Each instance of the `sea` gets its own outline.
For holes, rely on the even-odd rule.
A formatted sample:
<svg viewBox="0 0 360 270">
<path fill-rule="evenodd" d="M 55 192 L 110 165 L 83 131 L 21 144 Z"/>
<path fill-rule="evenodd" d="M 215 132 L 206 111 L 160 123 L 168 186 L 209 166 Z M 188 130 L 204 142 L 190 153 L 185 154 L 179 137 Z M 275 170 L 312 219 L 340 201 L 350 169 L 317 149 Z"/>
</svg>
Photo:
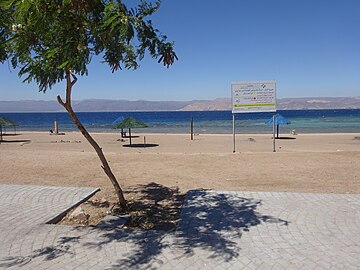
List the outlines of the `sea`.
<svg viewBox="0 0 360 270">
<path fill-rule="evenodd" d="M 116 119 L 129 116 L 133 117 L 147 124 L 148 128 L 135 129 L 134 132 L 158 133 L 189 133 L 191 119 L 193 119 L 194 133 L 199 134 L 232 134 L 232 111 L 153 111 L 151 112 L 81 112 L 77 113 L 79 118 L 87 129 L 91 132 L 112 132 L 116 131 L 112 127 Z M 280 132 L 283 134 L 288 134 L 293 130 L 299 133 L 360 133 L 360 109 L 339 109 L 335 110 L 282 110 L 276 111 L 292 123 L 285 125 L 280 125 Z M 42 131 L 47 132 L 54 127 L 54 121 L 57 120 L 59 125 L 59 131 L 77 131 L 76 125 L 74 125 L 66 112 L 48 113 L 0 113 L 0 117 L 4 117 L 16 123 L 17 124 L 16 131 Z M 265 123 L 271 118 L 274 113 L 239 113 L 235 115 L 236 133 L 272 133 L 272 125 Z M 7 127 L 7 130 L 12 131 L 12 127 Z"/>
</svg>

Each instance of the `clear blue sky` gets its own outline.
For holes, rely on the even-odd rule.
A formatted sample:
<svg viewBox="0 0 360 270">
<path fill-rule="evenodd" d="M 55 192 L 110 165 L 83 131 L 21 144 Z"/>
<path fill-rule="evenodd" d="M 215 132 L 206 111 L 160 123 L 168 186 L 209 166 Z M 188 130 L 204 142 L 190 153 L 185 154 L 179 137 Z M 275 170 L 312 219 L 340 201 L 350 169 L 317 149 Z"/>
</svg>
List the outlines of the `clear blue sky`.
<svg viewBox="0 0 360 270">
<path fill-rule="evenodd" d="M 141 63 L 140 69 L 133 71 L 122 71 L 112 74 L 107 65 L 100 63 L 100 59 L 94 59 L 89 69 L 89 76 L 80 78 L 74 89 L 74 99 L 96 98 L 113 99 L 177 100 L 210 99 L 218 97 L 230 97 L 230 82 L 257 80 L 277 80 L 277 97 L 350 96 L 360 96 L 360 0 L 227 0 L 223 1 L 205 0 L 164 0 L 159 11 L 152 19 L 154 24 L 175 43 L 176 51 L 180 60 L 168 70 L 154 60 L 147 58 Z M 64 84 L 59 84 L 45 94 L 37 92 L 37 85 L 22 84 L 15 71 L 9 72 L 8 64 L 0 65 L 0 100 L 36 99 L 53 100 L 57 94 L 64 94 Z"/>
</svg>

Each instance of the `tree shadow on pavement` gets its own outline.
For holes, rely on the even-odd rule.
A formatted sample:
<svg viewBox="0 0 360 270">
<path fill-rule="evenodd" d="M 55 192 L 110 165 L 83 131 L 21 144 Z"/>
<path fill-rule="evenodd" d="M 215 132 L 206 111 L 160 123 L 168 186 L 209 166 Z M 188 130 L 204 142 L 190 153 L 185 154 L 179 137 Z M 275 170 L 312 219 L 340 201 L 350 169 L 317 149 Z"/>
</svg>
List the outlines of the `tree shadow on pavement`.
<svg viewBox="0 0 360 270">
<path fill-rule="evenodd" d="M 128 190 L 128 195 L 132 194 L 130 207 L 149 209 L 143 217 L 151 216 L 156 217 L 151 222 L 166 217 L 170 220 L 151 224 L 150 229 L 132 228 L 128 226 L 110 227 L 73 227 L 59 237 L 56 244 L 48 246 L 36 250 L 26 256 L 17 256 L 0 258 L 0 267 L 21 267 L 36 259 L 45 261 L 58 260 L 66 256 L 75 256 L 75 250 L 84 250 L 89 254 L 99 254 L 102 249 L 106 252 L 115 249 L 117 253 L 106 259 L 111 269 L 157 269 L 164 265 L 172 267 L 166 264 L 170 261 L 179 262 L 189 259 L 188 264 L 194 263 L 200 260 L 209 261 L 214 260 L 222 262 L 231 262 L 241 254 L 241 237 L 257 225 L 274 223 L 276 227 L 282 225 L 287 226 L 288 222 L 278 218 L 260 213 L 259 208 L 263 202 L 252 198 L 245 198 L 234 192 L 218 192 L 203 190 L 193 190 L 188 192 L 182 205 L 183 196 L 179 192 L 177 188 L 170 188 L 154 183 L 148 185 L 136 186 L 132 190 Z M 97 256 L 88 259 L 98 261 Z M 182 204 L 181 214 L 178 212 Z"/>
<path fill-rule="evenodd" d="M 8 268 L 17 266 L 18 267 L 23 266 L 30 262 L 31 261 L 31 257 L 21 256 L 7 256 L 9 257 L 1 258 L 0 261 L 0 268 Z"/>
<path fill-rule="evenodd" d="M 182 248 L 185 256 L 192 256 L 197 248 L 208 251 L 209 258 L 221 257 L 224 261 L 229 261 L 239 256 L 240 252 L 240 247 L 237 242 L 242 236 L 244 232 L 248 232 L 251 228 L 264 223 L 279 223 L 287 226 L 289 222 L 284 220 L 267 215 L 262 215 L 255 210 L 262 204 L 260 200 L 242 197 L 233 193 L 194 190 L 188 192 L 185 200 L 186 202 L 182 209 L 179 226 L 177 232 L 178 246 Z"/>
<path fill-rule="evenodd" d="M 66 254 L 70 254 L 72 255 L 74 254 L 70 251 L 71 247 L 70 245 L 58 244 L 60 245 L 54 246 L 49 246 L 39 249 L 33 251 L 31 255 L 25 256 L 10 256 L 3 258 L 0 259 L 0 268 L 19 267 L 25 266 L 27 264 L 33 260 L 37 258 L 42 258 L 43 260 L 50 261 L 62 256 Z"/>
<path fill-rule="evenodd" d="M 98 251 L 110 244 L 114 244 L 115 241 L 124 244 L 123 248 L 120 249 L 121 259 L 120 259 L 113 261 L 110 269 L 156 269 L 155 265 L 159 266 L 163 264 L 163 261 L 159 258 L 163 250 L 169 247 L 169 244 L 166 239 L 170 232 L 151 230 L 125 229 L 117 228 L 115 229 L 107 230 L 103 230 L 103 233 L 98 236 L 97 241 L 84 243 L 85 248 L 95 249 Z M 126 242 L 126 249 L 125 247 Z"/>
<path fill-rule="evenodd" d="M 117 212 L 116 208 L 114 212 L 120 215 L 124 214 L 128 216 L 128 220 L 123 227 L 113 228 L 94 228 L 94 230 L 102 232 L 97 242 L 88 242 L 84 245 L 90 248 L 101 249 L 108 244 L 114 241 L 119 242 L 125 242 L 132 248 L 129 253 L 125 255 L 123 260 L 118 265 L 114 265 L 115 269 L 128 269 L 137 266 L 146 265 L 156 263 L 161 264 L 157 258 L 163 250 L 170 245 L 164 240 L 170 233 L 174 234 L 179 220 L 181 208 L 185 195 L 181 193 L 177 187 L 168 187 L 153 182 L 145 185 L 137 185 L 129 187 L 125 190 L 125 194 L 128 201 L 129 212 L 125 213 Z"/>
<path fill-rule="evenodd" d="M 106 230 L 101 234 L 96 243 L 85 243 L 86 247 L 100 249 L 111 242 L 126 242 L 127 250 L 124 255 L 111 266 L 117 269 L 127 269 L 131 268 L 144 269 L 154 269 L 158 268 L 170 258 L 175 260 L 185 257 L 192 257 L 199 251 L 209 259 L 218 259 L 228 262 L 240 255 L 240 248 L 239 241 L 243 234 L 252 228 L 262 223 L 278 223 L 287 226 L 288 222 L 278 218 L 258 213 L 256 209 L 261 205 L 261 201 L 250 198 L 243 198 L 235 193 L 217 192 L 202 190 L 194 190 L 187 193 L 184 206 L 181 211 L 180 220 L 178 225 L 176 231 L 147 230 L 133 230 L 129 229 L 125 230 L 120 228 Z M 164 186 L 159 185 L 159 196 L 165 196 L 160 189 Z M 156 192 L 156 184 L 152 183 L 152 187 Z M 153 193 L 146 195 L 150 199 Z M 163 251 L 167 249 L 165 253 Z"/>
<path fill-rule="evenodd" d="M 37 249 L 33 250 L 31 254 L 27 254 L 26 256 L 8 256 L 0 259 L 0 269 L 2 268 L 17 267 L 21 267 L 25 266 L 29 263 L 36 259 L 47 261 L 51 261 L 67 254 L 73 256 L 74 252 L 72 251 L 72 247 L 74 243 L 79 243 L 81 237 L 77 236 L 63 236 L 58 239 L 56 244 L 47 246 Z M 32 270 L 32 267 L 28 268 Z"/>
</svg>

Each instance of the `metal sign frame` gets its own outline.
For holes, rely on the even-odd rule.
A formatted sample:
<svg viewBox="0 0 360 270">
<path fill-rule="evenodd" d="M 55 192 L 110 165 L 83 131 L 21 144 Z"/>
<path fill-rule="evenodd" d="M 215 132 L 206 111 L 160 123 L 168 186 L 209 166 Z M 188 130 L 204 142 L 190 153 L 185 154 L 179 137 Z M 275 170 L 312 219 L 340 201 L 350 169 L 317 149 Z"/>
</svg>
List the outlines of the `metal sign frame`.
<svg viewBox="0 0 360 270">
<path fill-rule="evenodd" d="M 251 81 L 247 82 L 235 82 L 231 84 L 232 104 L 233 126 L 233 154 L 236 150 L 235 143 L 236 142 L 235 135 L 235 113 L 247 113 L 270 112 L 274 112 L 273 119 L 275 123 L 276 103 L 276 81 Z M 275 152 L 275 125 L 273 125 L 273 152 Z"/>
<path fill-rule="evenodd" d="M 276 81 L 253 81 L 251 82 L 236 82 L 231 84 L 232 96 L 232 113 L 241 113 L 264 112 L 276 112 Z"/>
</svg>

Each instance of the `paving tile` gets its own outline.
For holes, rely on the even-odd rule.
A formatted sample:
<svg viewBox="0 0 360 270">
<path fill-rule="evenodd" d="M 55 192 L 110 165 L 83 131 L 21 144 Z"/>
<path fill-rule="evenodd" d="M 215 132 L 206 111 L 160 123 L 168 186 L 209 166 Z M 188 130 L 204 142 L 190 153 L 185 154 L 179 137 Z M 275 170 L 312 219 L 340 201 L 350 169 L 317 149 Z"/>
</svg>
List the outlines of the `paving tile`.
<svg viewBox="0 0 360 270">
<path fill-rule="evenodd" d="M 150 231 L 89 228 L 79 228 L 67 226 L 44 224 L 50 219 L 91 193 L 95 189 L 32 186 L 0 185 L 0 238 L 2 242 L 0 246 L 0 268 L 23 269 L 218 269 L 356 269 L 360 262 L 360 195 L 289 193 L 263 192 L 189 191 L 186 196 L 177 231 L 173 232 L 156 232 Z"/>
</svg>

